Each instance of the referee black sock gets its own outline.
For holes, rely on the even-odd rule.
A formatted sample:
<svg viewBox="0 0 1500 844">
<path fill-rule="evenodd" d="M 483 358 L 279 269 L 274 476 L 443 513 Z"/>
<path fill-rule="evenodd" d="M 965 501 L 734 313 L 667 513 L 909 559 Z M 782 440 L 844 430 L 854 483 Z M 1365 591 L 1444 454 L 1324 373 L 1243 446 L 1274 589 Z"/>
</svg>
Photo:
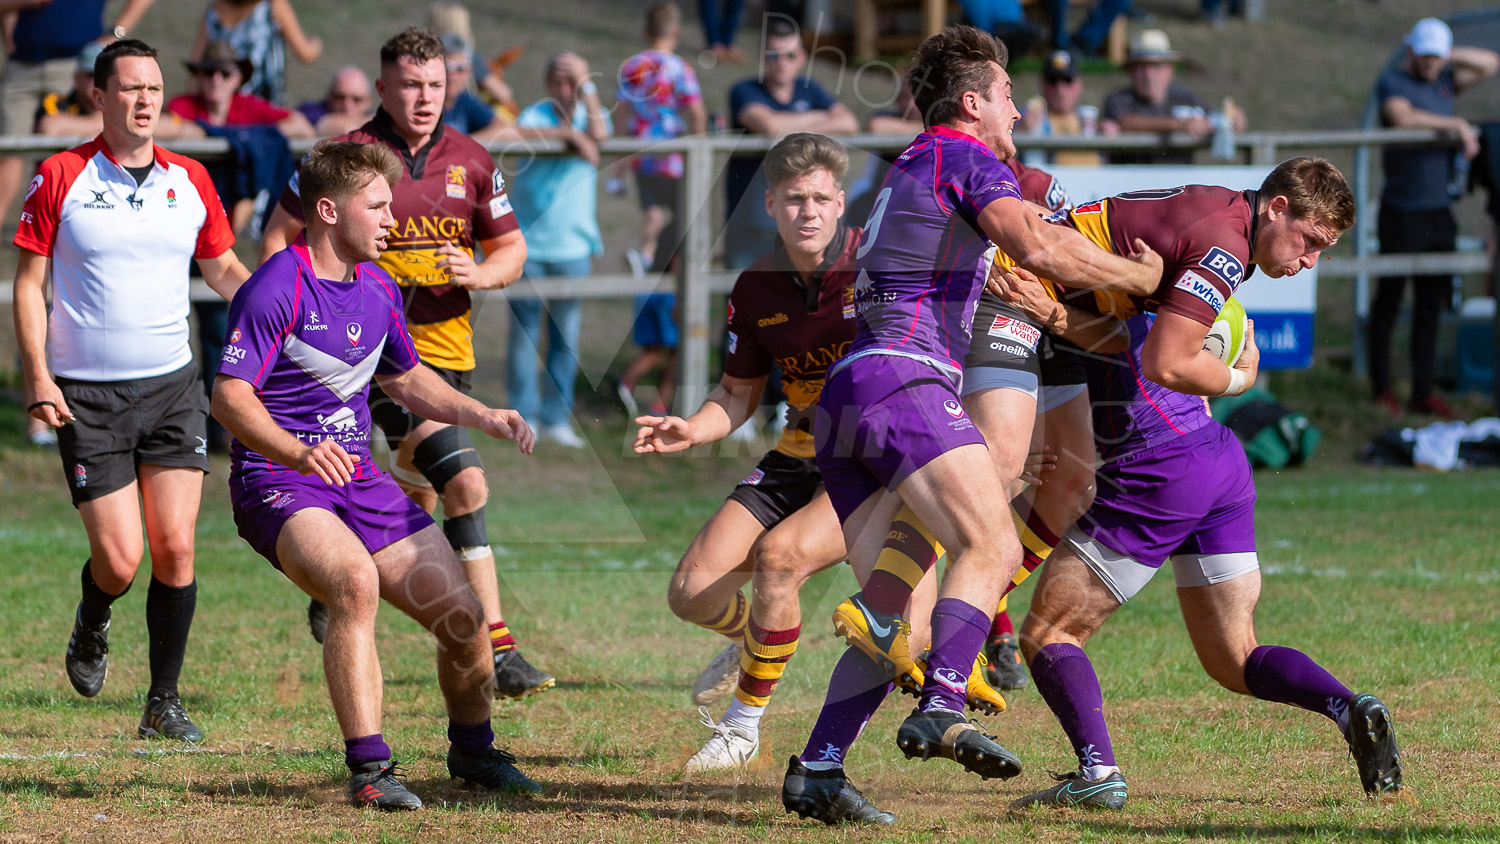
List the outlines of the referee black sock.
<svg viewBox="0 0 1500 844">
<path fill-rule="evenodd" d="M 188 637 L 196 606 L 196 581 L 182 587 L 169 586 L 152 577 L 146 604 L 147 624 L 150 644 L 149 655 L 152 694 L 169 693 L 175 695 Z"/>
<path fill-rule="evenodd" d="M 86 561 L 81 573 L 82 597 L 79 612 L 81 622 L 88 627 L 99 627 L 109 620 L 111 604 L 129 592 L 130 584 L 119 595 L 112 595 L 103 591 L 97 584 L 91 575 L 91 559 Z"/>
</svg>

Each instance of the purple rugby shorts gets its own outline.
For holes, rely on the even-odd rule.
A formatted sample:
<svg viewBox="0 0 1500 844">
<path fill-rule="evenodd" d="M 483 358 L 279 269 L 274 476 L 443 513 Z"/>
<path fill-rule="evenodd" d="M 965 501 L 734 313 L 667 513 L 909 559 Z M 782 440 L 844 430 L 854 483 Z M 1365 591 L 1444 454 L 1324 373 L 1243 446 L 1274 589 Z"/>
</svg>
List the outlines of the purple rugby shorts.
<svg viewBox="0 0 1500 844">
<path fill-rule="evenodd" d="M 1170 556 L 1255 553 L 1254 510 L 1256 495 L 1249 465 L 1242 447 L 1227 427 L 1213 423 L 1179 438 L 1126 456 L 1102 466 L 1096 474 L 1097 494 L 1093 505 L 1077 524 L 1078 529 L 1109 549 L 1147 566 L 1158 567 Z"/>
<path fill-rule="evenodd" d="M 405 494 L 388 475 L 374 473 L 352 480 L 343 487 L 327 484 L 315 475 L 303 476 L 292 470 L 268 471 L 258 469 L 232 473 L 229 481 L 235 520 L 240 536 L 280 571 L 281 566 L 276 554 L 276 543 L 283 526 L 292 515 L 306 508 L 319 508 L 334 513 L 360 540 L 372 554 L 433 524 L 432 518 Z"/>
<path fill-rule="evenodd" d="M 824 385 L 814 425 L 818 467 L 830 499 L 842 523 L 871 496 L 883 488 L 894 490 L 913 473 L 942 454 L 965 445 L 986 443 L 964 410 L 956 387 L 941 370 L 920 361 L 896 355 L 874 354 L 851 361 Z"/>
</svg>

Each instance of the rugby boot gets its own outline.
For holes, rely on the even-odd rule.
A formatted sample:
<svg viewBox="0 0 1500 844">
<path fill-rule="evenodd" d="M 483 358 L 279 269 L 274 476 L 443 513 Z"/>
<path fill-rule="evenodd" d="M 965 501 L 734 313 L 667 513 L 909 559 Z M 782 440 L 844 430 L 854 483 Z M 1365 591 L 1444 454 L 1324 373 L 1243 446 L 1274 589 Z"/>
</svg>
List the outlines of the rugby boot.
<svg viewBox="0 0 1500 844">
<path fill-rule="evenodd" d="M 448 771 L 453 778 L 464 780 L 467 784 L 495 791 L 514 793 L 538 793 L 543 787 L 515 767 L 516 757 L 505 751 L 492 747 L 487 747 L 477 753 L 466 753 L 450 746 L 447 761 Z"/>
<path fill-rule="evenodd" d="M 93 697 L 99 694 L 106 681 L 108 666 L 107 654 L 109 649 L 107 637 L 110 622 L 108 618 L 98 627 L 85 626 L 81 619 L 81 602 L 75 613 L 75 622 L 68 644 L 65 659 L 65 669 L 71 684 L 81 696 Z"/>
<path fill-rule="evenodd" d="M 742 647 L 741 642 L 732 642 L 719 652 L 699 676 L 692 689 L 691 698 L 697 706 L 710 706 L 730 695 L 737 685 Z"/>
<path fill-rule="evenodd" d="M 1009 805 L 1014 809 L 1021 809 L 1036 805 L 1117 809 L 1123 808 L 1127 799 L 1127 785 L 1122 775 L 1117 770 L 1099 781 L 1089 781 L 1077 772 L 1061 775 L 1054 773 L 1050 774 L 1060 783 L 1053 787 L 1015 800 Z"/>
<path fill-rule="evenodd" d="M 989 715 L 1000 714 L 1006 710 L 1007 703 L 1003 696 L 987 682 L 987 673 L 988 663 L 984 653 L 979 653 L 976 658 L 967 681 L 966 692 L 966 703 L 969 709 Z M 923 651 L 916 661 L 918 668 L 925 675 L 931 649 Z"/>
<path fill-rule="evenodd" d="M 494 653 L 494 671 L 496 683 L 495 695 L 515 699 L 519 699 L 551 689 L 556 683 L 555 677 L 534 667 L 524 658 L 519 650 L 513 649 Z"/>
<path fill-rule="evenodd" d="M 995 778 L 1008 779 L 1021 773 L 1023 767 L 1021 760 L 996 742 L 994 737 L 983 732 L 975 722 L 966 720 L 962 714 L 944 708 L 924 712 L 918 707 L 906 718 L 897 733 L 897 745 L 906 757 L 924 760 L 937 756 L 954 760 L 965 769 L 986 779 Z"/>
<path fill-rule="evenodd" d="M 861 593 L 856 593 L 836 607 L 833 616 L 835 635 L 843 638 L 847 644 L 858 648 L 878 664 L 905 691 L 911 694 L 919 694 L 925 676 L 912 659 L 908 645 L 909 624 L 896 615 L 874 611 L 864 604 Z"/>
<path fill-rule="evenodd" d="M 142 738 L 163 738 L 194 742 L 199 742 L 204 738 L 204 734 L 188 717 L 183 708 L 179 697 L 174 693 L 153 692 L 148 698 L 138 729 L 138 735 Z"/>
<path fill-rule="evenodd" d="M 882 811 L 867 799 L 847 778 L 842 767 L 825 770 L 811 770 L 804 766 L 796 756 L 791 756 L 783 784 L 782 799 L 784 809 L 801 817 L 819 820 L 829 825 L 848 823 L 887 825 L 895 823 L 896 817 L 891 813 Z"/>
<path fill-rule="evenodd" d="M 712 735 L 701 749 L 688 760 L 684 767 L 684 773 L 690 773 L 729 770 L 746 768 L 758 755 L 760 747 L 758 735 L 751 735 L 744 730 L 717 723 L 711 718 L 707 709 L 700 706 L 699 711 L 701 723 L 712 731 Z"/>
<path fill-rule="evenodd" d="M 1403 790 L 1400 754 L 1396 742 L 1390 713 L 1387 707 L 1373 695 L 1359 693 L 1349 705 L 1348 722 L 1344 734 L 1357 765 L 1362 785 L 1367 795 L 1373 797 L 1393 796 Z"/>
<path fill-rule="evenodd" d="M 320 645 L 324 642 L 329 621 L 329 612 L 327 606 L 316 599 L 311 599 L 307 611 L 307 617 L 311 635 Z"/>
<path fill-rule="evenodd" d="M 410 811 L 422 808 L 422 801 L 404 785 L 405 773 L 399 770 L 400 762 L 393 760 L 366 762 L 353 769 L 348 786 L 348 794 L 352 803 L 357 806 L 367 806 L 386 811 Z"/>
<path fill-rule="evenodd" d="M 988 639 L 983 649 L 983 653 L 988 662 L 985 672 L 985 677 L 989 685 L 1001 690 L 1018 690 L 1025 687 L 1028 681 L 1025 665 L 1013 636 L 1007 633 Z"/>
</svg>

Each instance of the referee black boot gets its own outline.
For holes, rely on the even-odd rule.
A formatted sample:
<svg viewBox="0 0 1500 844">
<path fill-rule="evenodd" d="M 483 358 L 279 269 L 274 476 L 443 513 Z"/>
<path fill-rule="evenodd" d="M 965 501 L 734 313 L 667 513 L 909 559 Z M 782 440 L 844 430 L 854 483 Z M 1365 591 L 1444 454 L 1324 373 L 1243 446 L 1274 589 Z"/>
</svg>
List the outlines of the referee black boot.
<svg viewBox="0 0 1500 844">
<path fill-rule="evenodd" d="M 86 697 L 93 697 L 99 694 L 106 681 L 108 666 L 107 654 L 109 649 L 107 635 L 110 624 L 108 616 L 100 625 L 92 627 L 84 624 L 81 618 L 81 603 L 75 614 L 75 622 L 68 644 L 65 660 L 66 673 L 72 685 L 79 694 Z"/>
</svg>

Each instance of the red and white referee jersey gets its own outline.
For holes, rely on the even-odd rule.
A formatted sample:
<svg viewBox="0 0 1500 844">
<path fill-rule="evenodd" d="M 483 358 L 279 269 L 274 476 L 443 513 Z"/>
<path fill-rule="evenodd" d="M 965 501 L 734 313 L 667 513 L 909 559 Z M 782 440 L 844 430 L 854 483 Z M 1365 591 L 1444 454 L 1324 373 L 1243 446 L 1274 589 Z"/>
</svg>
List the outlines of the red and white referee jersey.
<svg viewBox="0 0 1500 844">
<path fill-rule="evenodd" d="M 202 164 L 155 146 L 155 164 L 141 186 L 117 161 L 100 136 L 90 143 L 46 158 L 28 189 L 14 245 L 51 258 L 54 300 L 48 331 L 53 372 L 62 377 L 94 381 L 113 381 L 151 377 L 174 371 L 192 362 L 188 322 L 190 260 L 217 257 L 232 247 L 235 239 L 216 191 Z"/>
</svg>

